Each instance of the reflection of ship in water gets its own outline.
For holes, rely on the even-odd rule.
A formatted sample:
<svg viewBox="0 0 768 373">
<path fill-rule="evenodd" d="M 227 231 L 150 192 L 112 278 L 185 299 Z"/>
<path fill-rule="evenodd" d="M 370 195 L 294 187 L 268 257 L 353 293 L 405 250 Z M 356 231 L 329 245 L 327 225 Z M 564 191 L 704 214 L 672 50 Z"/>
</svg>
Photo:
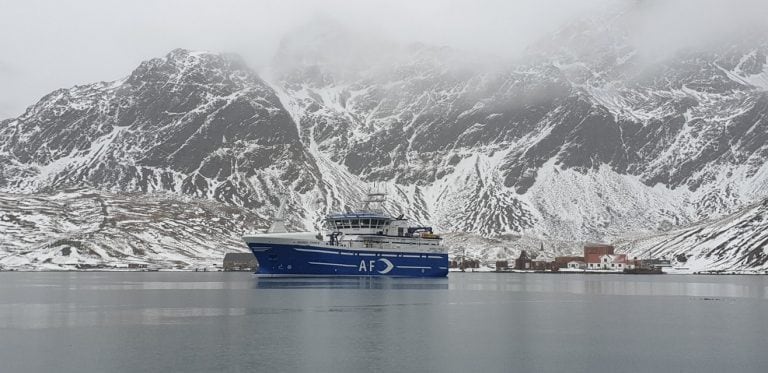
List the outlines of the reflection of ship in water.
<svg viewBox="0 0 768 373">
<path fill-rule="evenodd" d="M 442 277 L 448 274 L 448 256 L 446 248 L 441 245 L 441 237 L 433 233 L 432 228 L 424 226 L 413 226 L 402 216 L 392 217 L 380 210 L 371 209 L 370 205 L 384 203 L 385 193 L 370 193 L 363 209 L 354 212 L 331 214 L 325 218 L 326 236 L 308 232 L 287 233 L 284 223 L 284 203 L 267 233 L 247 235 L 243 238 L 260 263 L 256 274 L 292 276 L 394 276 L 417 277 Z"/>
<path fill-rule="evenodd" d="M 328 276 L 314 278 L 297 276 L 295 277 L 257 277 L 253 283 L 254 287 L 259 288 L 304 289 L 379 289 L 385 290 L 389 289 L 426 290 L 447 290 L 449 287 L 447 278 L 391 278 L 383 276 L 377 277 L 367 276 L 345 277 L 326 277 Z"/>
</svg>

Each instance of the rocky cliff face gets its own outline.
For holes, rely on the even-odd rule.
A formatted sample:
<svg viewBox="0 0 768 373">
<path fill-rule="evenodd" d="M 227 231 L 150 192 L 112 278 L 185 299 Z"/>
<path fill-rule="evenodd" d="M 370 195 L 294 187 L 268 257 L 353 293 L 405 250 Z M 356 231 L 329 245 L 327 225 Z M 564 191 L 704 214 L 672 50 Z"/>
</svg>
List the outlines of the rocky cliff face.
<svg viewBox="0 0 768 373">
<path fill-rule="evenodd" d="M 18 195 L 84 185 L 113 192 L 168 193 L 215 201 L 250 211 L 261 220 L 274 214 L 280 192 L 288 192 L 293 228 L 316 229 L 323 214 L 355 205 L 373 183 L 390 191 L 389 210 L 448 232 L 466 232 L 492 240 L 501 235 L 520 235 L 554 242 L 616 239 L 630 232 L 652 233 L 683 227 L 705 218 L 729 214 L 768 195 L 768 101 L 767 38 L 759 37 L 686 49 L 660 57 L 646 57 L 627 38 L 620 15 L 604 21 L 577 22 L 531 47 L 527 59 L 511 62 L 420 44 L 403 46 L 365 38 L 333 25 L 313 24 L 284 40 L 264 81 L 234 56 L 176 50 L 163 57 L 144 62 L 125 79 L 58 90 L 46 96 L 20 117 L 0 122 L 0 190 Z"/>
<path fill-rule="evenodd" d="M 355 61 L 351 56 L 322 56 L 322 51 L 339 51 L 338 45 L 359 44 L 353 33 L 323 29 L 312 31 L 313 39 L 286 40 L 280 66 L 273 81 L 302 132 L 302 140 L 317 158 L 326 158 L 365 181 L 386 183 L 403 192 L 403 200 L 413 208 L 412 216 L 422 217 L 448 230 L 465 230 L 488 235 L 513 231 L 556 239 L 609 239 L 627 231 L 651 230 L 693 222 L 713 214 L 722 214 L 765 194 L 766 129 L 765 39 L 754 39 L 726 47 L 717 45 L 683 51 L 652 60 L 642 56 L 623 35 L 621 17 L 606 23 L 578 22 L 531 48 L 529 58 L 511 66 L 478 57 L 468 59 L 452 50 L 419 45 L 400 47 L 385 46 L 369 60 L 342 69 L 336 59 Z M 300 58 L 295 55 L 304 49 L 312 52 Z"/>
<path fill-rule="evenodd" d="M 317 189 L 317 168 L 298 138 L 296 126 L 272 90 L 236 57 L 194 52 L 178 49 L 163 57 L 144 62 L 125 79 L 58 90 L 46 96 L 20 117 L 3 123 L 0 133 L 0 153 L 6 157 L 0 177 L 5 190 L 26 192 L 55 189 L 65 186 L 89 185 L 105 189 L 133 192 L 171 192 L 224 202 L 231 205 L 257 209 L 277 204 L 273 191 L 283 187 L 301 194 Z M 298 211 L 300 220 L 305 211 Z"/>
</svg>

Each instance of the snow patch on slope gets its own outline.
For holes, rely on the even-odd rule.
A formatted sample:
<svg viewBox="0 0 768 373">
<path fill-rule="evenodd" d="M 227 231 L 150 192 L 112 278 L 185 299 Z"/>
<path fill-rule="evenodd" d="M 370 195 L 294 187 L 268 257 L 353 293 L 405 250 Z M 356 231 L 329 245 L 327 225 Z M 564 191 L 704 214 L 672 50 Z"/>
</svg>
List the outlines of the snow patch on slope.
<svg viewBox="0 0 768 373">
<path fill-rule="evenodd" d="M 600 241 L 620 236 L 630 229 L 640 228 L 647 231 L 662 229 L 666 226 L 685 224 L 693 220 L 695 212 L 689 206 L 689 193 L 684 189 L 671 190 L 660 184 L 653 187 L 646 185 L 636 176 L 618 174 L 607 165 L 603 165 L 597 170 L 591 170 L 583 173 L 573 169 L 562 169 L 553 158 L 546 162 L 540 169 L 535 183 L 522 199 L 528 203 L 540 215 L 535 233 L 543 237 L 564 240 L 579 240 L 583 238 Z M 679 211 L 687 211 L 682 216 Z"/>
</svg>

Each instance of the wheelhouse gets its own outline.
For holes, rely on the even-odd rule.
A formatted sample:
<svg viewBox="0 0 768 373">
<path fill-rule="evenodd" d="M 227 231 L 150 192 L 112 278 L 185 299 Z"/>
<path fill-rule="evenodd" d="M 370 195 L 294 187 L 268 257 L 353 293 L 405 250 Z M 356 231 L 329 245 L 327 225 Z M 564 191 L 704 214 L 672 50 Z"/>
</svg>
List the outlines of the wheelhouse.
<svg viewBox="0 0 768 373">
<path fill-rule="evenodd" d="M 393 219 L 385 215 L 376 213 L 360 212 L 358 213 L 332 214 L 325 219 L 327 229 L 333 232 L 339 232 L 363 234 L 374 234 L 382 231 L 390 224 Z"/>
</svg>

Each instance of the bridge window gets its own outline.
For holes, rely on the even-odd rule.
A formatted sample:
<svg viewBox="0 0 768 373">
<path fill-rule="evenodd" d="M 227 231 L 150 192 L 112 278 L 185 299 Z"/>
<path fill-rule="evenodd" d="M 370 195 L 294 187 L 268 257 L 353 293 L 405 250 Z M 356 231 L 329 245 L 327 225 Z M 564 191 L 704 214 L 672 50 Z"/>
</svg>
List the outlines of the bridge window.
<svg viewBox="0 0 768 373">
<path fill-rule="evenodd" d="M 361 219 L 361 227 L 364 228 L 369 228 L 370 226 L 370 219 Z"/>
<path fill-rule="evenodd" d="M 351 228 L 359 228 L 359 219 L 352 219 L 351 222 Z"/>
</svg>

